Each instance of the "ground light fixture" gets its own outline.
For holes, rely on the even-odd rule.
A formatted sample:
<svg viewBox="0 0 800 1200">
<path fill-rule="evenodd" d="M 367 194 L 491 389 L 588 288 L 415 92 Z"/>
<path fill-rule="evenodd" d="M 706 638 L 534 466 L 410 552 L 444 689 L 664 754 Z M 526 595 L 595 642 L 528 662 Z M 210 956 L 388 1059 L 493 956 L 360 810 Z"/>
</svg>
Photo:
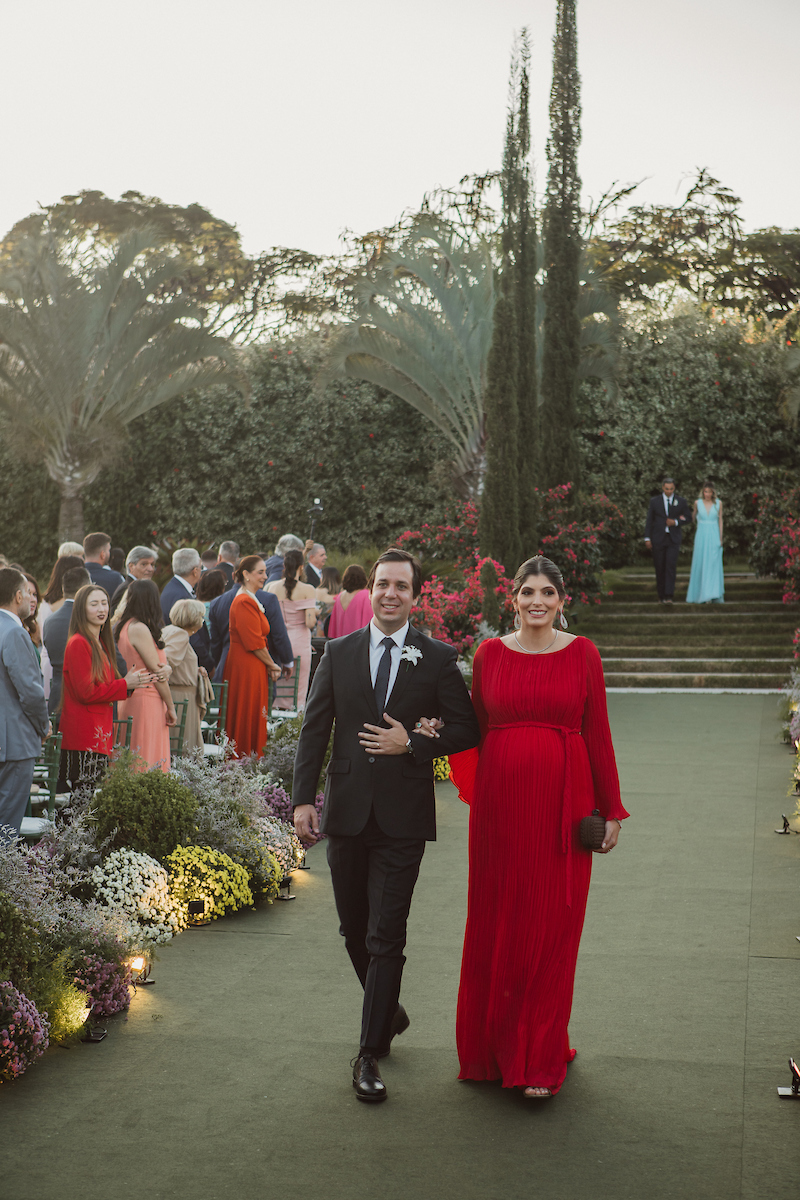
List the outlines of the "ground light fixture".
<svg viewBox="0 0 800 1200">
<path fill-rule="evenodd" d="M 151 963 L 143 956 L 136 956 L 131 960 L 130 965 L 132 976 L 131 981 L 135 990 L 138 986 L 151 985 L 155 983 L 154 979 L 150 977 Z"/>
<path fill-rule="evenodd" d="M 280 901 L 288 901 L 296 899 L 296 895 L 291 894 L 291 874 L 286 874 L 282 879 L 279 886 L 279 892 L 276 899 Z"/>
<path fill-rule="evenodd" d="M 780 1098 L 785 1098 L 800 1099 L 800 1068 L 796 1062 L 791 1058 L 788 1059 L 789 1065 L 792 1075 L 790 1087 L 777 1087 L 777 1093 Z"/>
<path fill-rule="evenodd" d="M 188 929 L 194 929 L 201 928 L 210 924 L 210 920 L 205 919 L 205 901 L 201 899 L 199 900 L 190 900 L 187 905 L 189 920 Z"/>
<path fill-rule="evenodd" d="M 90 1025 L 87 1031 L 81 1039 L 82 1042 L 92 1044 L 101 1042 L 107 1035 L 107 1029 Z M 93 1009 L 93 1005 L 86 1010 L 85 1020 L 90 1020 Z"/>
</svg>

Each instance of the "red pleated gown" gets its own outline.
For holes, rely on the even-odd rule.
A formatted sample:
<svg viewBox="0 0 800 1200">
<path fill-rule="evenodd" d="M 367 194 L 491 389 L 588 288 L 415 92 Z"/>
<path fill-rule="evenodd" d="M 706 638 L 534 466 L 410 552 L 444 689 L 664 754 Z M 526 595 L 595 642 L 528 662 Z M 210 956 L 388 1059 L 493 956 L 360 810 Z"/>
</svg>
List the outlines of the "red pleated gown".
<svg viewBox="0 0 800 1200">
<path fill-rule="evenodd" d="M 508 649 L 498 638 L 483 643 L 475 654 L 472 699 L 482 727 L 481 747 L 450 758 L 454 781 L 471 806 L 469 836 L 469 898 L 457 1016 L 457 1041 L 462 1079 L 501 1080 L 504 1087 L 529 1086 L 559 1091 L 572 1057 L 568 1036 L 576 963 L 590 880 L 592 853 L 581 848 L 577 826 L 596 806 L 605 817 L 625 818 L 609 726 L 601 659 L 593 643 L 579 636 L 560 651 L 532 656 Z"/>
</svg>

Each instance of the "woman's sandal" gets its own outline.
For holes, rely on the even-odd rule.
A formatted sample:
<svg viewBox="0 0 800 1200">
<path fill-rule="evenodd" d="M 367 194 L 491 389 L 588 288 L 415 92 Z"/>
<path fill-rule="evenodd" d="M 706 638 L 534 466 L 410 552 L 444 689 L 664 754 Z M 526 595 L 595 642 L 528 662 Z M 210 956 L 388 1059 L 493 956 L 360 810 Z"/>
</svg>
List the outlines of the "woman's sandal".
<svg viewBox="0 0 800 1200">
<path fill-rule="evenodd" d="M 531 1086 L 522 1089 L 523 1098 L 530 1100 L 543 1100 L 552 1098 L 553 1094 L 550 1089 Z"/>
</svg>

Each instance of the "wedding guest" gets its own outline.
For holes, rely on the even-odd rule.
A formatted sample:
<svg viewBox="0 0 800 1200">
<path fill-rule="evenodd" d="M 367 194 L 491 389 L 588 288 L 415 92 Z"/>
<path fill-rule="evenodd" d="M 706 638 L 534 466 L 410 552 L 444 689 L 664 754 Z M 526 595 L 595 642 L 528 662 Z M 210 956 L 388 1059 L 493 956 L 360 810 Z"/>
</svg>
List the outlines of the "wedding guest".
<svg viewBox="0 0 800 1200">
<path fill-rule="evenodd" d="M 316 587 L 320 586 L 322 573 L 327 557 L 326 549 L 321 543 L 306 543 L 307 552 L 304 578 L 306 582 Z"/>
<path fill-rule="evenodd" d="M 26 580 L 26 591 L 29 603 L 29 609 L 28 614 L 21 618 L 23 626 L 31 638 L 38 659 L 41 663 L 42 638 L 41 628 L 37 619 L 41 598 L 38 583 L 34 577 L 16 564 L 11 564 L 14 569 L 22 570 Z"/>
<path fill-rule="evenodd" d="M 722 505 L 712 484 L 707 481 L 703 485 L 700 497 L 694 502 L 693 515 L 697 527 L 692 556 L 690 579 L 686 599 L 687 603 L 724 603 L 723 534 L 723 518 Z"/>
<path fill-rule="evenodd" d="M 216 684 L 223 681 L 230 641 L 229 618 L 232 604 L 242 585 L 234 580 L 232 587 L 210 603 L 208 614 L 212 656 L 216 664 L 213 679 Z M 267 646 L 271 657 L 282 666 L 282 678 L 289 678 L 293 672 L 294 656 L 278 599 L 272 594 L 262 589 L 256 592 L 256 598 L 263 608 L 269 627 Z"/>
<path fill-rule="evenodd" d="M 351 564 L 345 571 L 342 581 L 342 590 L 335 596 L 328 627 L 328 637 L 332 639 L 347 635 L 369 624 L 372 617 L 370 594 L 367 587 L 367 577 L 363 568 L 357 564 Z"/>
<path fill-rule="evenodd" d="M 231 604 L 229 624 L 230 642 L 223 675 L 228 682 L 228 700 L 226 726 L 227 735 L 235 744 L 235 752 L 238 757 L 253 755 L 262 758 L 267 740 L 267 716 L 269 705 L 269 680 L 280 678 L 281 668 L 272 658 L 267 648 L 269 624 L 257 595 L 266 582 L 266 564 L 259 556 L 251 555 L 241 559 L 234 576 L 234 582 L 241 585 Z"/>
<path fill-rule="evenodd" d="M 105 589 L 111 597 L 120 585 L 124 582 L 123 577 L 118 571 L 112 570 L 109 566 L 111 547 L 111 537 L 103 532 L 96 532 L 87 535 L 83 541 L 85 564 L 93 583 L 97 583 Z"/>
<path fill-rule="evenodd" d="M 119 677 L 114 643 L 109 621 L 109 599 L 106 589 L 89 582 L 75 594 L 70 626 L 70 636 L 65 649 L 59 730 L 62 736 L 58 791 L 63 792 L 84 785 L 93 785 L 105 771 L 112 748 L 114 701 L 124 701 L 131 692 L 148 687 L 153 676 L 147 671 L 133 665 L 123 679 Z"/>
<path fill-rule="evenodd" d="M 650 499 L 645 528 L 645 547 L 652 552 L 658 600 L 668 605 L 673 605 L 677 564 L 682 538 L 682 532 L 691 514 L 684 498 L 676 494 L 675 480 L 666 476 L 662 482 L 662 493 Z"/>
<path fill-rule="evenodd" d="M 201 562 L 204 573 L 215 568 L 218 561 L 218 556 L 216 551 L 212 549 L 208 549 L 201 554 Z"/>
<path fill-rule="evenodd" d="M 114 591 L 111 601 L 111 613 L 114 614 L 122 599 L 128 586 L 136 579 L 151 579 L 155 571 L 157 555 L 151 547 L 136 545 L 128 553 L 125 564 L 126 574 L 123 584 Z"/>
<path fill-rule="evenodd" d="M 82 544 L 74 541 L 64 541 L 59 547 L 57 553 L 57 557 L 70 556 L 78 556 L 83 563 L 85 556 L 85 552 Z"/>
<path fill-rule="evenodd" d="M 327 630 L 331 613 L 336 596 L 341 590 L 341 577 L 339 571 L 334 567 L 325 566 L 322 571 L 320 586 L 316 590 L 316 597 L 318 613 L 318 622 L 314 636 L 321 637 L 327 637 Z"/>
<path fill-rule="evenodd" d="M 131 749 L 138 758 L 137 770 L 158 768 L 167 773 L 170 767 L 170 751 L 169 728 L 176 724 L 176 714 L 169 686 L 170 672 L 161 635 L 162 624 L 158 588 L 152 580 L 137 580 L 130 585 L 126 593 L 124 614 L 115 629 L 119 649 L 130 669 L 148 672 L 152 680 L 131 697 L 118 704 L 118 717 L 123 720 L 132 716 Z"/>
<path fill-rule="evenodd" d="M 48 698 L 48 711 L 51 716 L 59 710 L 61 696 L 64 658 L 67 643 L 69 638 L 74 599 L 80 589 L 91 582 L 88 572 L 82 564 L 83 560 L 75 556 L 68 556 L 65 560 L 80 564 L 70 568 L 64 574 L 62 580 L 62 604 L 45 619 L 43 630 L 43 662 L 46 654 L 51 670 L 51 680 Z"/>
<path fill-rule="evenodd" d="M 203 603 L 204 609 L 204 623 L 210 631 L 209 613 L 211 602 L 227 590 L 225 574 L 219 569 L 215 567 L 214 569 L 204 572 L 199 581 L 195 590 L 197 599 Z"/>
<path fill-rule="evenodd" d="M 209 691 L 213 694 L 210 684 L 204 684 L 208 679 L 207 671 L 199 665 L 197 657 L 189 638 L 199 630 L 204 621 L 205 607 L 201 600 L 187 598 L 176 602 L 170 612 L 170 624 L 162 629 L 161 635 L 165 648 L 167 662 L 172 670 L 169 685 L 174 703 L 185 699 L 187 703 L 183 750 L 187 753 L 203 745 L 201 722 L 206 709 Z"/>
<path fill-rule="evenodd" d="M 311 631 L 317 625 L 316 588 L 300 580 L 303 570 L 303 554 L 298 550 L 289 550 L 284 557 L 284 575 L 281 581 L 268 584 L 267 590 L 276 596 L 279 602 L 290 641 L 295 662 L 299 659 L 299 674 L 297 688 L 297 709 L 302 710 L 305 706 L 308 689 L 311 661 Z M 275 707 L 279 709 L 291 709 L 292 701 L 288 695 L 276 694 Z"/>
<path fill-rule="evenodd" d="M 43 636 L 45 625 L 50 616 L 59 610 L 64 602 L 62 583 L 65 574 L 74 567 L 83 568 L 83 552 L 80 556 L 74 555 L 66 555 L 58 557 L 54 565 L 38 611 L 38 621 L 42 635 L 41 656 L 41 667 L 45 697 L 49 700 L 53 671 L 48 649 Z M 63 646 L 61 659 L 63 663 Z M 87 576 L 86 582 L 90 581 Z"/>
<path fill-rule="evenodd" d="M 191 547 L 184 547 L 175 551 L 172 556 L 173 577 L 165 585 L 161 594 L 161 606 L 164 624 L 169 623 L 169 613 L 173 604 L 179 599 L 194 598 L 196 586 L 202 576 L 202 565 L 200 556 L 197 550 Z"/>
<path fill-rule="evenodd" d="M 219 557 L 214 569 L 222 571 L 225 577 L 226 583 L 225 591 L 229 590 L 232 585 L 235 566 L 239 558 L 240 552 L 239 546 L 235 541 L 227 540 L 221 543 L 219 550 Z"/>
<path fill-rule="evenodd" d="M 600 655 L 590 640 L 563 632 L 564 583 L 557 565 L 539 554 L 521 565 L 512 584 L 516 631 L 481 643 L 474 657 L 472 699 L 482 732 L 479 748 L 451 758 L 453 779 L 470 808 L 468 909 L 457 1014 L 457 1042 L 462 1079 L 501 1080 L 504 1087 L 519 1087 L 527 1099 L 544 1100 L 559 1091 L 575 1051 L 570 1049 L 567 1026 L 571 1010 L 575 968 L 591 874 L 592 855 L 578 840 L 578 823 L 596 807 L 605 819 L 602 854 L 615 848 L 624 816 L 606 706 L 606 696 Z"/>
<path fill-rule="evenodd" d="M 47 736 L 49 723 L 38 663 L 30 638 L 22 628 L 22 616 L 31 610 L 25 577 L 17 570 L 6 567 L 0 570 L 0 843 L 18 835 L 28 802 L 36 757 L 41 753 L 42 743 Z"/>
<path fill-rule="evenodd" d="M 108 565 L 110 569 L 120 574 L 124 571 L 125 563 L 125 552 L 121 547 L 111 547 Z"/>
<path fill-rule="evenodd" d="M 285 534 L 278 540 L 273 555 L 265 561 L 267 571 L 266 582 L 277 582 L 283 575 L 283 557 L 290 550 L 304 550 L 304 544 L 299 538 L 291 534 Z"/>
</svg>

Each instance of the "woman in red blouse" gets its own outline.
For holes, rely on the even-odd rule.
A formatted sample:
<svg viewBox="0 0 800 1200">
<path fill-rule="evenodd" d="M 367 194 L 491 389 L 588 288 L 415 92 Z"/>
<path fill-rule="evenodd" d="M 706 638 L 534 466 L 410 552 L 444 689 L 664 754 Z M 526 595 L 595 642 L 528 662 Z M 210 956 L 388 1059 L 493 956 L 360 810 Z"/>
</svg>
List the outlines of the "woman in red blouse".
<svg viewBox="0 0 800 1200">
<path fill-rule="evenodd" d="M 74 790 L 79 784 L 94 784 L 104 771 L 112 748 L 113 718 L 113 702 L 125 699 L 131 690 L 150 684 L 152 677 L 149 672 L 133 670 L 121 679 L 117 670 L 115 647 L 109 621 L 109 598 L 106 589 L 90 584 L 81 588 L 75 597 L 70 625 L 70 636 L 65 649 L 59 730 L 62 735 L 62 743 L 58 791 Z"/>
<path fill-rule="evenodd" d="M 550 560 L 538 555 L 520 566 L 514 581 L 515 633 L 482 642 L 474 658 L 472 699 L 483 733 L 479 748 L 451 758 L 454 781 L 471 807 L 469 837 L 469 898 L 457 1016 L 457 1040 L 462 1079 L 501 1080 L 504 1087 L 520 1087 L 528 1100 L 546 1099 L 559 1091 L 574 1053 L 567 1038 L 576 963 L 590 881 L 593 854 L 580 845 L 579 822 L 597 807 L 606 821 L 602 854 L 616 847 L 622 819 L 628 815 L 622 804 L 608 720 L 602 664 L 594 643 L 563 631 L 564 584 L 560 571 Z"/>
</svg>

